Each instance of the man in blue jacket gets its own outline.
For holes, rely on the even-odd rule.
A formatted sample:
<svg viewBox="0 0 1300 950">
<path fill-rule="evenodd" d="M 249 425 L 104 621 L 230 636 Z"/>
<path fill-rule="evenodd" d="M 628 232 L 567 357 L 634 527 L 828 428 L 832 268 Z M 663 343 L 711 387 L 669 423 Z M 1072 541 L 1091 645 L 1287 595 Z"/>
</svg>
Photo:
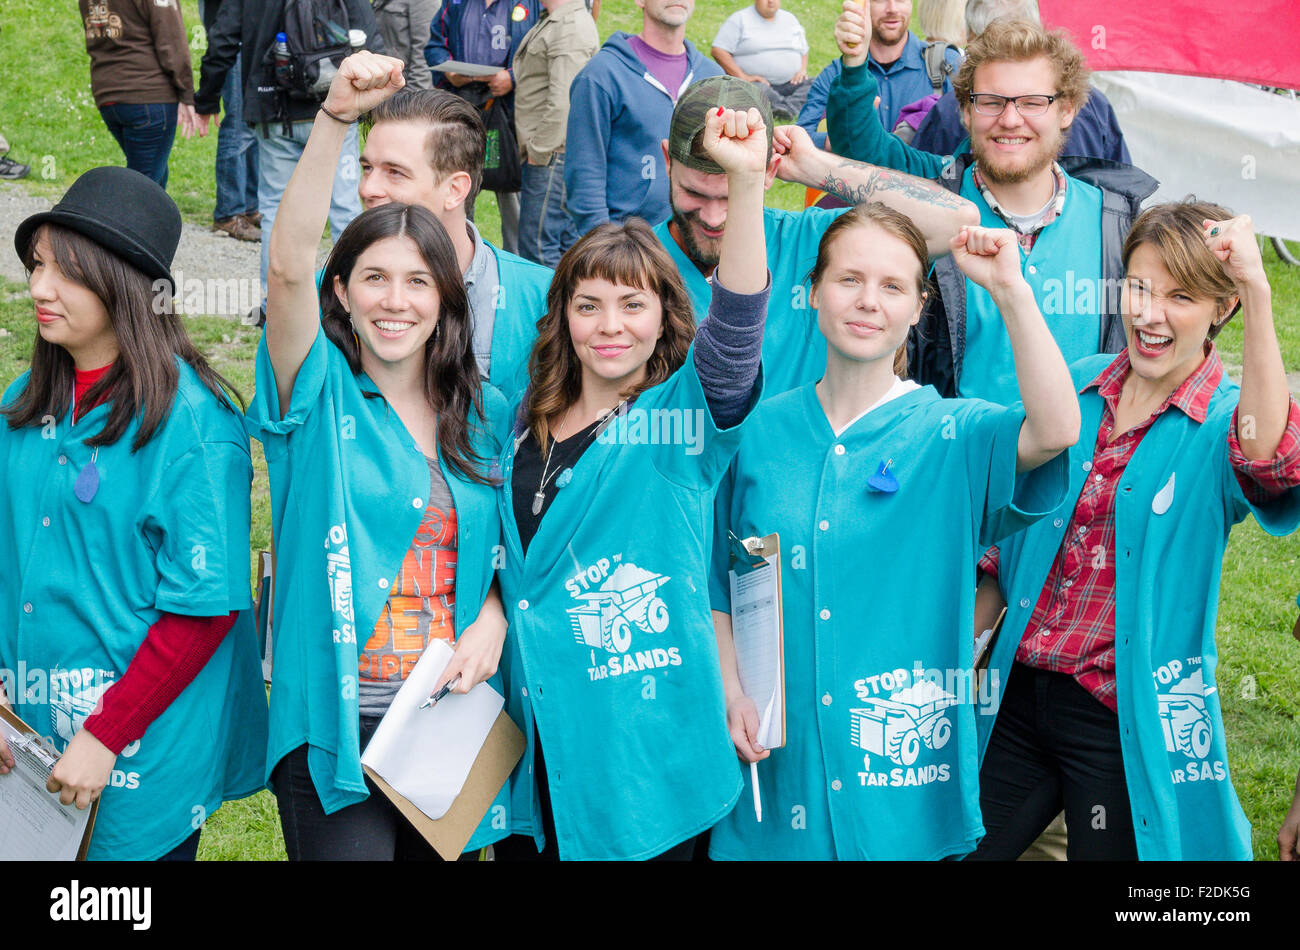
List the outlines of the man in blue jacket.
<svg viewBox="0 0 1300 950">
<path fill-rule="evenodd" d="M 512 129 L 514 124 L 514 55 L 525 34 L 538 23 L 542 10 L 540 0 L 446 0 L 430 26 L 430 38 L 425 47 L 425 60 L 434 71 L 435 88 L 449 89 L 480 108 L 490 97 L 505 108 Z M 501 217 L 503 247 L 513 254 L 518 251 L 519 194 L 517 190 L 495 192 Z M 437 70 L 438 65 L 449 60 L 499 68 L 497 72 L 483 79 Z"/>
<path fill-rule="evenodd" d="M 961 56 L 956 49 L 941 43 L 943 60 L 933 77 L 926 63 L 926 50 L 929 46 L 908 30 L 913 9 L 911 0 L 867 0 L 867 10 L 871 26 L 867 65 L 877 81 L 880 101 L 876 108 L 882 125 L 887 130 L 894 130 L 902 108 L 936 92 L 946 93 L 951 91 L 951 76 L 960 64 Z M 817 131 L 817 126 L 825 115 L 827 98 L 831 85 L 840 73 L 843 64 L 836 58 L 816 77 L 797 119 L 798 124 L 805 128 L 819 147 L 825 147 L 826 133 Z"/>
<path fill-rule="evenodd" d="M 565 180 L 568 208 L 580 236 L 601 223 L 639 217 L 654 225 L 669 217 L 669 186 L 660 143 L 667 138 L 673 109 L 681 92 L 695 80 L 723 74 L 721 68 L 685 40 L 685 27 L 694 7 L 694 0 L 636 0 L 643 11 L 643 30 L 638 36 L 616 31 L 574 80 L 570 88 L 570 109 L 567 126 Z"/>
</svg>

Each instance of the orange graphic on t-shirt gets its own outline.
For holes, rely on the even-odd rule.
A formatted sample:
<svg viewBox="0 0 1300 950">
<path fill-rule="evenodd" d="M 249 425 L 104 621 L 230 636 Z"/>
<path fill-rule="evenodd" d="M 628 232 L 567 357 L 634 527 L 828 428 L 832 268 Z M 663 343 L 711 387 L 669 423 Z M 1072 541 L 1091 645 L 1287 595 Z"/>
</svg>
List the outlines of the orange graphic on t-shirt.
<svg viewBox="0 0 1300 950">
<path fill-rule="evenodd" d="M 454 618 L 456 566 L 456 518 L 454 509 L 446 514 L 435 506 L 429 506 L 414 540 L 390 589 L 391 593 L 359 658 L 359 676 L 369 680 L 405 679 L 431 639 L 453 642 L 455 637 Z"/>
</svg>

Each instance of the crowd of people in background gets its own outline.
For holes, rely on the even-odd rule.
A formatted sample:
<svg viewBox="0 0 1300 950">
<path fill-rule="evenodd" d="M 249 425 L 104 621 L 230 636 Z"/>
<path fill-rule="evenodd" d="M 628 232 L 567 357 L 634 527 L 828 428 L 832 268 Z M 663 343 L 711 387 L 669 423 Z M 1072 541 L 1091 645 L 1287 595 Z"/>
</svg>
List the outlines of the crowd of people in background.
<svg viewBox="0 0 1300 950">
<path fill-rule="evenodd" d="M 0 576 L 0 668 L 59 662 L 39 623 L 66 631 L 76 662 L 109 675 L 71 720 L 22 692 L 0 700 L 50 729 L 61 756 L 49 788 L 80 807 L 103 797 L 93 857 L 192 860 L 200 837 L 177 801 L 205 808 L 272 787 L 290 859 L 431 859 L 435 854 L 361 767 L 361 754 L 418 658 L 437 640 L 455 648 L 438 684 L 460 693 L 491 682 L 526 739 L 524 756 L 466 847 L 505 859 L 882 859 L 1246 859 L 1250 829 L 1229 779 L 1215 640 L 1221 563 L 1231 528 L 1251 515 L 1274 536 L 1300 528 L 1300 407 L 1288 392 L 1266 274 L 1250 219 L 1205 200 L 1143 206 L 1159 183 L 1132 163 L 1114 113 L 1068 35 L 1045 29 L 1031 0 L 847 0 L 834 23 L 838 58 L 811 73 L 806 29 L 776 0 L 757 0 L 724 20 L 706 55 L 686 38 L 695 0 L 639 0 L 641 31 L 599 38 L 599 0 L 206 0 L 199 88 L 177 0 L 80 0 L 95 102 L 128 167 L 93 169 L 15 234 L 41 325 L 30 370 L 4 394 L 0 463 L 17 476 L 0 510 L 0 546 L 14 561 Z M 169 281 L 181 220 L 165 189 L 174 133 L 208 135 L 222 108 L 212 229 L 262 245 L 256 392 L 247 404 L 197 353 L 170 307 L 150 320 L 149 281 Z M 763 711 L 738 668 L 737 569 L 773 534 L 780 539 L 787 742 L 763 747 Z M 276 658 L 268 720 L 247 617 L 248 432 L 266 449 L 277 562 L 272 613 Z M 690 445 L 626 437 L 630 419 L 698 419 Z M 1241 384 L 1228 379 L 1213 340 L 1240 313 L 1244 339 Z M 113 587 L 88 578 L 75 546 L 97 545 L 123 567 Z M 498 247 L 473 222 L 478 192 L 494 192 L 503 229 Z M 1300 860 L 1300 783 L 1279 837 L 1282 857 Z M 971 695 L 931 672 L 978 669 L 994 695 Z M 764 206 L 776 180 L 807 190 L 801 212 Z M 27 174 L 1 138 L 0 178 Z M 130 757 L 137 785 L 109 783 L 119 757 Z M 335 243 L 323 270 L 315 253 L 327 223 Z M 15 765 L 0 739 L 0 774 Z"/>
</svg>

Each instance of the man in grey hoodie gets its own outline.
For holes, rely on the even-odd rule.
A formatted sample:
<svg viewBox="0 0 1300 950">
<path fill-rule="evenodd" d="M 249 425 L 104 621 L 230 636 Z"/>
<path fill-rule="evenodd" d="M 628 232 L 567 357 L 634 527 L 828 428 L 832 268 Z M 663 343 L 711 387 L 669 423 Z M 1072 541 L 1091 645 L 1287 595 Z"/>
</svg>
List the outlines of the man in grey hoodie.
<svg viewBox="0 0 1300 950">
<path fill-rule="evenodd" d="M 667 138 L 671 116 L 679 94 L 695 80 L 723 74 L 721 69 L 685 39 L 685 26 L 694 8 L 694 0 L 635 0 L 643 12 L 643 30 L 638 36 L 616 31 L 572 82 L 566 138 L 568 161 L 565 167 L 567 205 L 580 236 L 601 223 L 637 216 L 654 225 L 670 216 L 668 180 L 660 143 Z"/>
</svg>

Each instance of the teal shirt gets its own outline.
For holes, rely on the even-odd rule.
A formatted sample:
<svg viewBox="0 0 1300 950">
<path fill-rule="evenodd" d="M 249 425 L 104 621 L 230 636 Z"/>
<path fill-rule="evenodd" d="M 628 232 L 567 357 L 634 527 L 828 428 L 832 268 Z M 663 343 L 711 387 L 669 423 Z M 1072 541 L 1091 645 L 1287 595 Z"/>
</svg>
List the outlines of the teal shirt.
<svg viewBox="0 0 1300 950">
<path fill-rule="evenodd" d="M 809 302 L 810 287 L 807 278 L 815 264 L 820 240 L 828 227 L 846 208 L 832 209 L 810 208 L 797 213 L 764 207 L 764 225 L 771 290 L 762 344 L 763 386 L 765 399 L 823 377 L 826 363 L 826 343 L 817 326 L 817 317 Z M 669 232 L 670 219 L 655 227 L 655 233 L 674 261 L 687 287 L 697 324 L 707 316 L 712 296 L 711 285 L 686 255 Z"/>
<path fill-rule="evenodd" d="M 1021 270 L 1067 363 L 1072 363 L 1097 353 L 1100 345 L 1101 311 L 1103 300 L 1102 236 L 1101 232 L 1102 194 L 1094 185 L 1069 177 L 1062 214 L 1040 232 L 1029 254 L 1020 248 Z M 1002 317 L 988 292 L 973 281 L 966 280 L 966 350 L 956 388 L 961 396 L 980 398 L 1007 405 L 1020 400 L 1011 343 Z M 966 169 L 960 194 L 979 207 L 982 227 L 1005 228 L 1005 223 L 988 205 L 973 181 L 973 169 Z M 1118 294 L 1118 286 L 1107 291 Z"/>
<path fill-rule="evenodd" d="M 1067 486 L 1064 455 L 1018 478 L 1015 463 L 1023 411 L 976 400 L 942 399 L 931 386 L 914 390 L 877 407 L 836 437 L 811 384 L 760 405 L 720 490 L 711 591 L 714 608 L 730 614 L 726 530 L 742 538 L 777 533 L 780 540 L 787 743 L 757 765 L 764 820 L 756 822 L 747 769 L 741 802 L 711 832 L 711 856 L 718 859 L 936 859 L 970 852 L 982 835 L 975 722 L 988 697 L 978 695 L 971 678 L 976 561 L 984 547 L 1056 507 Z M 897 491 L 874 490 L 866 481 L 890 459 Z"/>
<path fill-rule="evenodd" d="M 1252 513 L 1267 532 L 1280 537 L 1300 527 L 1300 489 L 1293 488 L 1269 504 L 1255 505 L 1244 496 L 1229 460 L 1227 440 L 1240 390 L 1225 374 L 1212 396 L 1204 424 L 1172 408 L 1161 414 L 1144 436 L 1120 480 L 1115 503 L 1116 610 L 1114 631 L 1119 733 L 1139 858 L 1146 860 L 1249 860 L 1252 855 L 1250 828 L 1231 784 L 1216 670 L 1218 663 L 1215 630 L 1223 555 L 1231 528 Z M 1070 491 L 1054 514 L 1000 544 L 999 584 L 1007 604 L 1006 618 L 990 659 L 989 676 L 998 676 L 1004 693 L 1015 655 L 1088 475 L 1105 402 L 1094 387 L 1081 392 L 1082 427 L 1079 441 L 1069 452 Z M 1080 391 L 1107 367 L 1113 357 L 1099 354 L 1070 367 Z M 987 743 L 994 719 L 979 717 L 981 751 Z"/>
<path fill-rule="evenodd" d="M 496 257 L 498 272 L 498 287 L 496 293 L 496 314 L 493 326 L 489 381 L 511 405 L 521 397 L 528 384 L 528 360 L 537 335 L 537 323 L 546 313 L 546 298 L 553 272 L 548 268 L 489 245 Z"/>
<path fill-rule="evenodd" d="M 0 522 L 0 669 L 19 672 L 21 681 L 4 683 L 17 713 L 62 753 L 108 687 L 120 679 L 161 613 L 213 618 L 241 610 L 237 623 L 193 681 L 117 760 L 103 794 L 89 850 L 91 859 L 154 860 L 181 844 L 226 800 L 245 797 L 261 789 L 267 711 L 252 619 L 249 574 L 251 455 L 238 411 L 209 392 L 189 366 L 177 359 L 180 381 L 168 416 L 144 448 L 132 454 L 138 417 L 114 445 L 90 449 L 83 442 L 102 429 L 111 406 L 93 407 L 73 426 L 70 411 L 48 425 L 15 430 L 0 424 L 0 464 L 7 477 Z M 98 491 L 85 503 L 74 495 L 74 484 L 93 457 L 99 480 Z M 29 382 L 26 373 L 5 392 L 9 404 Z"/>
<path fill-rule="evenodd" d="M 382 397 L 365 397 L 379 390 L 365 374 L 353 375 L 342 352 L 320 330 L 296 377 L 288 411 L 281 415 L 273 370 L 264 337 L 257 354 L 255 396 L 247 417 L 248 430 L 263 443 L 269 472 L 273 530 L 277 552 L 273 625 L 275 633 L 267 777 L 286 754 L 307 743 L 309 771 L 326 814 L 368 798 L 361 766 L 357 683 L 360 637 L 369 636 L 389 596 L 390 587 L 419 528 L 429 490 L 429 466 L 420 448 Z M 457 529 L 455 628 L 458 635 L 477 618 L 491 583 L 500 530 L 493 486 L 473 483 L 447 465 L 438 457 L 455 506 Z M 494 389 L 483 388 L 486 419 L 473 427 L 471 444 L 483 459 L 493 459 L 504 401 Z M 468 845 L 471 850 L 507 835 L 510 827 L 504 788 Z M 489 682 L 503 692 L 499 673 Z"/>
<path fill-rule="evenodd" d="M 503 448 L 500 509 L 506 537 L 506 566 L 498 573 L 511 626 L 503 661 L 510 690 L 507 710 L 526 727 L 527 749 L 511 780 L 514 829 L 543 840 L 533 767 L 536 736 L 542 743 L 560 856 L 564 859 L 639 859 L 651 857 L 712 826 L 736 803 L 741 787 L 739 768 L 725 725 L 720 668 L 706 587 L 712 495 L 740 439 L 739 427 L 715 429 L 690 353 L 684 366 L 663 383 L 644 392 L 629 408 L 626 425 L 617 421 L 585 451 L 559 489 L 524 557 L 514 516 L 511 489 L 515 442 Z M 671 439 L 668 425 L 686 436 Z"/>
</svg>

